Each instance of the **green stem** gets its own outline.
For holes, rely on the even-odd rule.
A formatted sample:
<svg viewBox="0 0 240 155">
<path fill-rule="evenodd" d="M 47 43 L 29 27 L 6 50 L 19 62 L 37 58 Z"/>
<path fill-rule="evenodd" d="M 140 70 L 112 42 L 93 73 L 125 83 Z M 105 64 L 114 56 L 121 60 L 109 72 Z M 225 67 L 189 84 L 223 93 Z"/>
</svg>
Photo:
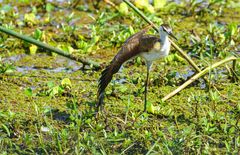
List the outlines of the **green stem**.
<svg viewBox="0 0 240 155">
<path fill-rule="evenodd" d="M 96 69 L 100 69 L 100 65 L 97 63 L 93 61 L 83 58 L 76 57 L 65 52 L 59 49 L 53 47 L 49 45 L 39 41 L 27 36 L 23 35 L 11 30 L 5 28 L 1 26 L 0 27 L 0 31 L 12 36 L 13 36 L 20 39 L 35 45 L 42 48 L 46 49 L 48 53 L 50 51 L 62 56 L 66 57 L 73 60 L 80 62 L 84 65 L 88 65 L 94 67 Z"/>
<path fill-rule="evenodd" d="M 229 57 L 214 64 L 208 67 L 196 74 L 187 81 L 172 92 L 165 96 L 162 100 L 163 101 L 165 101 L 175 95 L 190 84 L 199 78 L 204 75 L 212 69 L 217 67 L 221 65 L 230 61 L 233 61 L 237 59 L 235 56 L 230 56 L 232 57 Z"/>
</svg>

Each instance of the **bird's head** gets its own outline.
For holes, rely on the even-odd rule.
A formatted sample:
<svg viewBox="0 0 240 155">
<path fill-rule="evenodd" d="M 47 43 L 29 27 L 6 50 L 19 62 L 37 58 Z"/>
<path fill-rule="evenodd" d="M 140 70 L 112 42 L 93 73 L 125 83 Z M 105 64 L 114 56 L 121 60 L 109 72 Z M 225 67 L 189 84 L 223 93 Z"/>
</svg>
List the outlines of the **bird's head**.
<svg viewBox="0 0 240 155">
<path fill-rule="evenodd" d="M 160 27 L 160 33 L 166 33 L 166 34 L 171 36 L 172 37 L 177 40 L 177 38 L 173 35 L 172 30 L 172 28 L 167 24 L 162 24 Z"/>
</svg>

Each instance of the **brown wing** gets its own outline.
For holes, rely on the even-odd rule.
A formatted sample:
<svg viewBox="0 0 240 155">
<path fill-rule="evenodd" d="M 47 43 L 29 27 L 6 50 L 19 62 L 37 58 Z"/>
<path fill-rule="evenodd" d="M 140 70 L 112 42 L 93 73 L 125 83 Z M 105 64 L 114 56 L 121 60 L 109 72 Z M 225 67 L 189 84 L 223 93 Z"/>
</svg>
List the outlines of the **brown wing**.
<svg viewBox="0 0 240 155">
<path fill-rule="evenodd" d="M 104 94 L 105 89 L 110 82 L 112 78 L 113 74 L 117 73 L 123 63 L 131 58 L 135 56 L 140 52 L 139 47 L 139 41 L 148 30 L 151 26 L 152 25 L 148 26 L 139 32 L 133 35 L 126 40 L 122 46 L 120 50 L 117 54 L 113 59 L 109 65 L 102 71 L 101 76 L 99 80 L 98 88 L 98 92 L 97 96 L 98 98 L 97 109 L 98 111 L 98 107 L 102 105 L 103 104 Z"/>
<path fill-rule="evenodd" d="M 155 49 L 160 48 L 160 38 L 158 36 L 150 35 L 145 35 L 141 37 L 139 49 L 140 47 L 142 53 L 143 52 L 148 52 L 152 49 L 155 48 L 157 48 Z M 158 46 L 156 46 L 156 43 L 159 42 Z"/>
</svg>

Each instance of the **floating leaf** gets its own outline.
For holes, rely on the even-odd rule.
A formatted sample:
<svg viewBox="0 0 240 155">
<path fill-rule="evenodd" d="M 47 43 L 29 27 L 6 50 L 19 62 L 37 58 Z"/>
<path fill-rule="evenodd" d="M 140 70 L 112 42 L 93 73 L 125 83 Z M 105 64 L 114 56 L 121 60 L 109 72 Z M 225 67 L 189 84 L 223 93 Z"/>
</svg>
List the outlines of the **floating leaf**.
<svg viewBox="0 0 240 155">
<path fill-rule="evenodd" d="M 135 4 L 137 8 L 138 7 L 140 9 L 146 8 L 144 7 L 149 5 L 149 1 L 147 0 L 135 0 Z"/>
<path fill-rule="evenodd" d="M 128 7 L 126 3 L 124 2 L 122 2 L 119 7 L 119 12 L 124 15 L 127 15 L 129 11 L 128 12 Z"/>
<path fill-rule="evenodd" d="M 154 13 L 155 11 L 153 6 L 151 5 L 147 5 L 146 7 L 145 5 L 145 10 L 150 13 Z"/>
<path fill-rule="evenodd" d="M 24 17 L 24 22 L 28 24 L 29 25 L 33 25 L 37 23 L 35 14 L 33 13 L 28 13 L 30 14 L 25 14 Z"/>
<path fill-rule="evenodd" d="M 46 6 L 46 11 L 48 12 L 52 12 L 50 11 L 54 10 L 54 7 L 51 3 L 47 3 Z"/>
<path fill-rule="evenodd" d="M 148 102 L 147 105 L 147 111 L 153 114 L 155 113 L 155 108 L 153 104 Z"/>
<path fill-rule="evenodd" d="M 71 82 L 69 78 L 65 78 L 61 81 L 61 85 L 64 87 L 69 87 L 67 86 L 71 87 L 72 87 L 72 86 Z"/>
<path fill-rule="evenodd" d="M 155 9 L 159 9 L 163 8 L 166 4 L 166 0 L 154 0 L 153 3 L 153 5 Z"/>
<path fill-rule="evenodd" d="M 50 91 L 50 96 L 54 96 L 60 93 L 61 91 L 59 86 L 54 86 Z"/>
<path fill-rule="evenodd" d="M 69 54 L 71 54 L 75 51 L 71 46 L 67 46 L 67 50 Z"/>
<path fill-rule="evenodd" d="M 35 39 L 40 40 L 42 36 L 43 32 L 39 29 L 37 28 L 34 33 L 34 37 Z"/>
<path fill-rule="evenodd" d="M 47 83 L 47 86 L 50 88 L 54 87 L 54 82 L 51 81 Z"/>
<path fill-rule="evenodd" d="M 33 96 L 33 93 L 31 88 L 27 88 L 27 90 L 26 88 L 24 92 L 25 94 L 26 95 L 30 97 Z"/>
<path fill-rule="evenodd" d="M 30 52 L 31 56 L 32 55 L 36 54 L 36 52 L 38 48 L 37 46 L 32 44 L 29 48 Z"/>
<path fill-rule="evenodd" d="M 120 85 L 119 90 L 122 94 L 123 93 L 127 92 L 128 88 L 126 86 L 122 85 Z"/>
<path fill-rule="evenodd" d="M 136 61 L 137 63 L 137 65 L 141 65 L 142 63 L 142 58 L 141 57 L 137 57 Z"/>
<path fill-rule="evenodd" d="M 78 48 L 81 49 L 85 49 L 88 45 L 88 43 L 83 40 L 81 40 L 76 43 Z"/>
</svg>

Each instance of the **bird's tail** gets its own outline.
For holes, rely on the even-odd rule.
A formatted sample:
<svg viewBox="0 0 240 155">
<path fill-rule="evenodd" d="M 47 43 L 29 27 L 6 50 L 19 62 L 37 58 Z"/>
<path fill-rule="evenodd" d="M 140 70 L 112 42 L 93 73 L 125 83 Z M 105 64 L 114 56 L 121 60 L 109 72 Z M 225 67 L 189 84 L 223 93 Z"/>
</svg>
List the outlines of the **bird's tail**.
<svg viewBox="0 0 240 155">
<path fill-rule="evenodd" d="M 103 106 L 103 102 L 105 90 L 107 86 L 110 82 L 113 76 L 113 74 L 115 74 L 119 69 L 121 65 L 120 66 L 118 65 L 114 65 L 116 64 L 112 63 L 104 69 L 101 74 L 101 76 L 99 80 L 98 88 L 97 101 L 98 99 L 96 107 L 97 109 L 97 111 L 102 104 Z"/>
</svg>

